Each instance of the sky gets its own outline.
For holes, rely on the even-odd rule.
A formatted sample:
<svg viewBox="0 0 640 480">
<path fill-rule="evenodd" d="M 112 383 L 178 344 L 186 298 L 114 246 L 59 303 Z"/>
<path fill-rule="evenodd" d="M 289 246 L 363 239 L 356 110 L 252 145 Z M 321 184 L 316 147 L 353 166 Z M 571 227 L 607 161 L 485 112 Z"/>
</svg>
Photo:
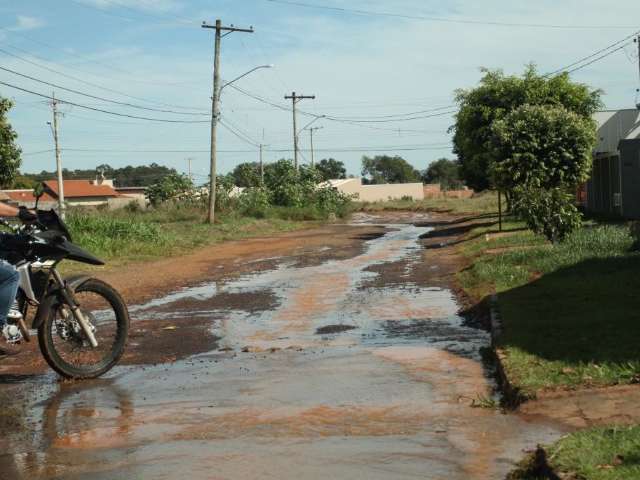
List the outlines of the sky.
<svg viewBox="0 0 640 480">
<path fill-rule="evenodd" d="M 640 1 L 618 0 L 614 9 L 601 0 L 526 1 L 418 0 L 292 0 L 0 0 L 0 67 L 32 78 L 0 69 L 0 82 L 75 103 L 62 103 L 59 133 L 64 168 L 93 168 L 104 163 L 116 167 L 157 163 L 186 172 L 190 157 L 194 177 L 203 183 L 208 175 L 214 31 L 201 28 L 202 21 L 254 28 L 254 33 L 233 33 L 222 39 L 221 76 L 227 82 L 257 66 L 272 64 L 273 68 L 257 70 L 223 90 L 218 145 L 218 172 L 226 173 L 242 162 L 258 160 L 258 144 L 264 144 L 264 162 L 293 157 L 291 102 L 283 98 L 292 92 L 317 97 L 299 102 L 298 129 L 313 121 L 315 160 L 332 157 L 344 162 L 350 174 L 359 175 L 362 155 L 400 155 L 421 171 L 439 157 L 453 157 L 449 128 L 454 122 L 452 106 L 456 89 L 473 87 L 480 80 L 482 67 L 518 74 L 532 61 L 544 73 L 560 69 L 640 30 Z M 0 95 L 16 101 L 9 117 L 23 152 L 22 172 L 54 171 L 55 161 L 50 125 L 52 114 L 49 99 L 0 84 Z M 571 74 L 574 80 L 605 90 L 603 98 L 607 109 L 634 108 L 639 82 L 637 45 L 628 40 L 622 49 Z M 301 163 L 311 161 L 309 130 L 300 131 Z M 79 105 L 116 113 L 165 120 L 160 122 L 117 116 L 83 108 Z M 362 10 L 384 15 L 365 14 Z"/>
</svg>

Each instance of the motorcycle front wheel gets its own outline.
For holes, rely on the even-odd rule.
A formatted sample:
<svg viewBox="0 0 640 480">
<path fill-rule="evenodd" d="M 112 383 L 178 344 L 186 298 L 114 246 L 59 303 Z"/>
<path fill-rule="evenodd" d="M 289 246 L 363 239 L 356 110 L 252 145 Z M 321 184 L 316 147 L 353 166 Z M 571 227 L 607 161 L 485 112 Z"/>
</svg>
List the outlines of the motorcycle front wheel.
<svg viewBox="0 0 640 480">
<path fill-rule="evenodd" d="M 107 284 L 97 279 L 89 279 L 75 290 L 75 299 L 84 316 L 88 320 L 99 347 L 93 348 L 90 344 L 68 305 L 63 302 L 55 304 L 38 330 L 39 344 L 43 355 L 50 367 L 65 378 L 84 379 L 99 377 L 115 366 L 124 353 L 129 329 L 129 317 L 126 305 L 117 291 Z"/>
</svg>

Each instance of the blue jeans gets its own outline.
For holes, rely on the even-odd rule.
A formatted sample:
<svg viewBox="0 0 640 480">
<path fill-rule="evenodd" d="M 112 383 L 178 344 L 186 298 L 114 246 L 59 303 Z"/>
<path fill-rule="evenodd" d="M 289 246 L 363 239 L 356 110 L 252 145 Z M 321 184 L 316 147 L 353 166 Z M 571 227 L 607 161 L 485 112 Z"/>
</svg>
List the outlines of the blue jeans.
<svg viewBox="0 0 640 480">
<path fill-rule="evenodd" d="M 2 328 L 6 322 L 7 315 L 12 304 L 15 299 L 17 293 L 19 282 L 19 274 L 13 266 L 1 260 L 0 261 L 0 328 Z"/>
</svg>

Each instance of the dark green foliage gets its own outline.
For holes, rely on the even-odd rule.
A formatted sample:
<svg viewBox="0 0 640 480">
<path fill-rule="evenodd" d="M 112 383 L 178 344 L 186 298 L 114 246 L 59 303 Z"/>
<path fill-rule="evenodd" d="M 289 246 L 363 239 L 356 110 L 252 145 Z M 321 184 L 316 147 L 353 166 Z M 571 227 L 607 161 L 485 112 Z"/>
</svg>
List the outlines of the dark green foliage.
<svg viewBox="0 0 640 480">
<path fill-rule="evenodd" d="M 597 109 L 601 107 L 600 91 L 591 89 L 585 85 L 572 82 L 567 73 L 547 78 L 538 74 L 534 65 L 529 65 L 522 76 L 507 76 L 500 70 L 493 71 L 485 70 L 479 86 L 469 90 L 458 90 L 456 99 L 460 107 L 454 128 L 454 151 L 459 157 L 461 169 L 461 177 L 470 188 L 480 191 L 491 187 L 490 166 L 496 158 L 492 146 L 493 122 L 504 118 L 513 111 L 524 105 L 531 105 L 561 107 L 583 118 L 590 118 Z"/>
<path fill-rule="evenodd" d="M 243 191 L 239 198 L 239 209 L 246 215 L 257 218 L 265 218 L 271 205 L 271 200 L 272 196 L 270 191 L 264 187 L 250 187 Z"/>
<path fill-rule="evenodd" d="M 333 188 L 322 184 L 322 179 L 317 169 L 305 166 L 296 169 L 291 160 L 282 159 L 277 162 L 268 165 L 265 169 L 265 178 L 264 187 L 246 189 L 239 198 L 239 205 L 242 212 L 247 215 L 255 216 L 259 218 L 266 216 L 269 210 L 273 210 L 283 218 L 302 220 L 326 218 L 332 215 L 341 216 L 345 214 L 350 203 L 350 199 Z"/>
<path fill-rule="evenodd" d="M 519 186 L 547 189 L 561 187 L 575 188 L 588 179 L 592 164 L 592 151 L 596 138 L 596 124 L 590 117 L 585 117 L 572 112 L 563 107 L 523 105 L 514 110 L 502 119 L 494 122 L 492 129 L 492 154 L 494 159 L 490 167 L 491 176 L 496 187 L 503 191 L 509 191 Z"/>
<path fill-rule="evenodd" d="M 231 174 L 232 177 L 236 186 L 244 188 L 257 187 L 261 184 L 260 165 L 256 162 L 252 162 L 250 163 L 241 163 L 235 167 Z"/>
<path fill-rule="evenodd" d="M 509 193 L 515 213 L 522 217 L 534 232 L 541 233 L 554 242 L 564 239 L 568 233 L 580 227 L 581 216 L 574 204 L 574 198 L 571 194 L 588 178 L 592 163 L 592 152 L 596 138 L 596 124 L 591 118 L 578 115 L 560 106 L 541 106 L 523 105 L 493 124 L 492 146 L 494 159 L 490 167 L 493 182 L 501 190 Z"/>
<path fill-rule="evenodd" d="M 158 182 L 146 188 L 146 195 L 151 204 L 155 206 L 170 200 L 183 200 L 194 196 L 194 185 L 188 176 L 176 173 L 167 175 Z"/>
<path fill-rule="evenodd" d="M 13 104 L 10 100 L 0 97 L 0 188 L 6 188 L 11 186 L 18 172 L 21 162 L 21 150 L 16 144 L 17 134 L 13 129 L 8 120 L 7 115 Z"/>
<path fill-rule="evenodd" d="M 104 164 L 92 169 L 77 169 L 73 170 L 63 169 L 63 177 L 68 180 L 75 179 L 91 179 L 103 172 L 105 178 L 114 179 L 114 184 L 119 187 L 143 187 L 151 185 L 161 181 L 163 177 L 172 174 L 177 174 L 175 169 L 160 165 L 152 162 L 149 166 L 128 166 L 115 169 L 107 164 Z M 37 182 L 54 179 L 57 173 L 44 171 L 36 174 L 23 174 L 24 179 L 30 179 Z"/>
<path fill-rule="evenodd" d="M 513 190 L 514 196 L 512 208 L 514 213 L 525 221 L 527 225 L 533 232 L 542 234 L 553 243 L 564 240 L 569 234 L 580 228 L 582 224 L 581 215 L 574 203 L 574 196 L 558 188 L 545 188 L 519 187 Z"/>
<path fill-rule="evenodd" d="M 423 183 L 430 184 L 439 183 L 442 190 L 452 190 L 462 188 L 463 183 L 460 179 L 460 168 L 458 160 L 450 160 L 446 158 L 441 158 L 430 164 L 423 176 Z"/>
<path fill-rule="evenodd" d="M 346 179 L 346 169 L 343 162 L 330 158 L 328 159 L 323 159 L 318 163 L 316 164 L 316 168 L 320 174 L 322 180 L 327 181 L 333 179 Z"/>
<path fill-rule="evenodd" d="M 384 155 L 382 156 L 376 156 L 372 158 L 365 156 L 362 159 L 362 174 L 364 183 L 372 184 L 409 183 L 422 181 L 420 172 L 400 156 L 393 157 Z"/>
</svg>

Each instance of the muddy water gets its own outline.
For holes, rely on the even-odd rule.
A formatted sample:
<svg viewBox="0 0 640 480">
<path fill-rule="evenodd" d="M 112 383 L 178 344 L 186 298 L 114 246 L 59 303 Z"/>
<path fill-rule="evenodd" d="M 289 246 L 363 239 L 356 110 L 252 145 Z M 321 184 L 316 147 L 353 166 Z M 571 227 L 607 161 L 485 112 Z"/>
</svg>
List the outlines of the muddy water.
<svg viewBox="0 0 640 480">
<path fill-rule="evenodd" d="M 275 267 L 228 281 L 198 285 L 131 308 L 134 319 L 162 318 L 173 323 L 177 343 L 180 339 L 180 324 L 195 316 L 210 319 L 213 332 L 220 337 L 220 349 L 169 365 L 118 368 L 106 379 L 80 384 L 57 385 L 50 376 L 20 380 L 16 390 L 26 394 L 25 427 L 0 439 L 0 470 L 7 479 L 105 478 L 204 479 L 287 478 L 392 479 L 414 478 L 443 479 L 502 478 L 525 447 L 552 440 L 560 433 L 554 426 L 471 406 L 474 400 L 491 398 L 492 386 L 485 376 L 478 351 L 489 343 L 486 333 L 464 325 L 451 291 L 411 282 L 411 269 L 425 268 L 419 238 L 427 229 L 406 223 L 389 225 L 385 235 L 367 241 L 361 255 L 307 267 L 285 257 L 274 262 Z M 403 261 L 406 265 L 406 280 L 372 283 L 372 266 Z"/>
</svg>

